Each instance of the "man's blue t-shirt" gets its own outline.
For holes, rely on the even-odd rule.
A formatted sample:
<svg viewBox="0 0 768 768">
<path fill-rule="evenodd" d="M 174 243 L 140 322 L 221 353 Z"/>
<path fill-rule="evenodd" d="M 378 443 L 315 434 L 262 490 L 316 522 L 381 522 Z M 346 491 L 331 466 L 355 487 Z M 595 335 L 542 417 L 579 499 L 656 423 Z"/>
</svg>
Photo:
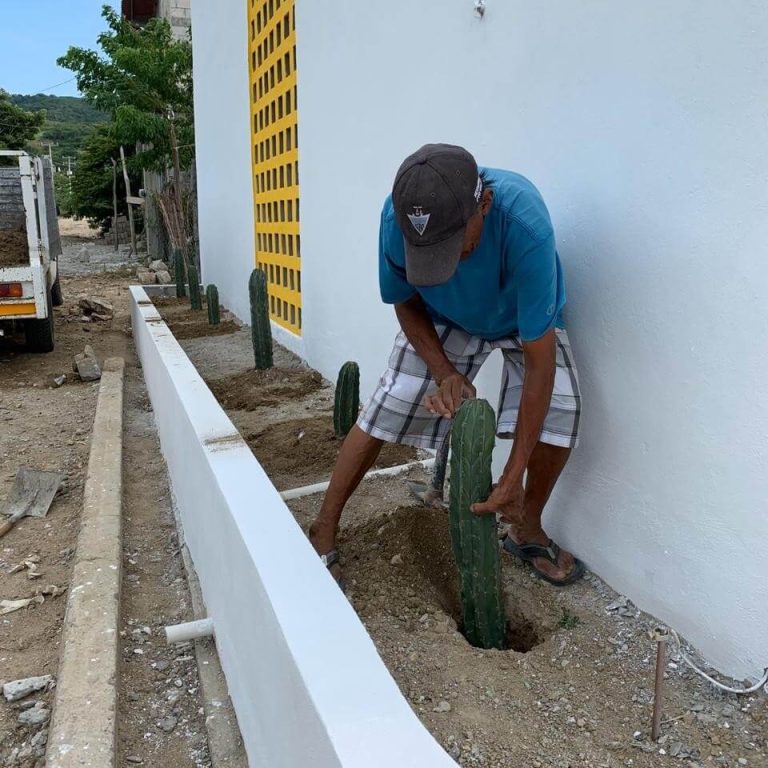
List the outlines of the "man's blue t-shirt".
<svg viewBox="0 0 768 768">
<path fill-rule="evenodd" d="M 403 235 L 396 218 L 390 195 L 385 202 L 381 217 L 379 248 L 380 290 L 383 302 L 390 304 L 402 303 L 418 293 L 434 319 L 488 340 L 517 335 L 524 341 L 537 340 L 555 325 L 561 326 L 560 314 L 565 302 L 564 276 L 556 249 L 553 227 L 543 199 L 533 184 L 521 175 L 499 169 L 481 169 L 494 194 L 491 207 L 485 219 L 480 243 L 469 256 L 461 261 L 455 274 L 444 285 L 416 288 L 406 281 Z"/>
</svg>

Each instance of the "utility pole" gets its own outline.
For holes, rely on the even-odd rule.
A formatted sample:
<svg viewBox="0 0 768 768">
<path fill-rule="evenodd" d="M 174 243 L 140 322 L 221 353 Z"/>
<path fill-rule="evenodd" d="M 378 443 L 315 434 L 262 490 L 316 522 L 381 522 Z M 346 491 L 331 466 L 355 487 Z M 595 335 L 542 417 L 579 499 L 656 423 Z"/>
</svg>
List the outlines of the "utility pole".
<svg viewBox="0 0 768 768">
<path fill-rule="evenodd" d="M 117 164 L 115 159 L 111 158 L 113 169 L 113 231 L 115 239 L 115 251 L 119 251 L 118 220 L 117 184 Z"/>
</svg>

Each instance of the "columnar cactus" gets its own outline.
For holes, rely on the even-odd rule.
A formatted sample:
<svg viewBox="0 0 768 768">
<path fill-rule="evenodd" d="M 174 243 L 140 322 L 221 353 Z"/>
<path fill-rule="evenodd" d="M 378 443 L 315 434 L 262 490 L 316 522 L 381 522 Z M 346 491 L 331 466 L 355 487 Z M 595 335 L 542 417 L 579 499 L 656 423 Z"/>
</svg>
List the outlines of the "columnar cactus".
<svg viewBox="0 0 768 768">
<path fill-rule="evenodd" d="M 216 325 L 220 324 L 220 309 L 218 289 L 214 284 L 208 284 L 206 291 L 206 299 L 209 325 Z"/>
<path fill-rule="evenodd" d="M 266 274 L 259 268 L 253 270 L 249 280 L 249 289 L 251 313 L 251 329 L 256 369 L 267 369 L 273 367 L 273 360 L 272 339 L 268 305 L 268 294 Z"/>
<path fill-rule="evenodd" d="M 505 617 L 502 597 L 500 563 L 495 517 L 491 515 L 477 516 L 471 510 L 471 505 L 486 499 L 491 490 L 491 457 L 494 445 L 495 429 L 495 415 L 487 401 L 478 399 L 464 401 L 455 417 L 451 435 L 452 452 L 449 514 L 452 545 L 460 578 L 464 631 L 467 640 L 476 647 L 503 649 L 505 644 Z"/>
<path fill-rule="evenodd" d="M 197 268 L 194 264 L 190 264 L 188 268 L 188 273 L 189 285 L 191 308 L 194 310 L 202 310 L 202 302 L 198 272 Z"/>
<path fill-rule="evenodd" d="M 352 427 L 357 419 L 359 407 L 359 368 L 356 362 L 345 362 L 340 370 L 335 391 L 334 416 L 334 429 L 337 437 L 344 437 Z"/>
<path fill-rule="evenodd" d="M 174 270 L 176 286 L 176 298 L 183 298 L 186 296 L 185 279 L 185 269 L 184 258 L 182 250 L 178 249 L 174 251 L 173 259 L 174 263 Z"/>
</svg>

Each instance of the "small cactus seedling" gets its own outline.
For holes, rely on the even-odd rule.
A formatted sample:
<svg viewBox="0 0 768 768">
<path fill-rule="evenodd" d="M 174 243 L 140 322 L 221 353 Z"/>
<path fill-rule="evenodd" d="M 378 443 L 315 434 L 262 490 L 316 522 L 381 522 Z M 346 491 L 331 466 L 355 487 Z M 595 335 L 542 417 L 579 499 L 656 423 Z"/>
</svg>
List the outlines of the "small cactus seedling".
<svg viewBox="0 0 768 768">
<path fill-rule="evenodd" d="M 340 370 L 335 391 L 334 416 L 334 429 L 337 437 L 344 437 L 354 425 L 358 415 L 359 407 L 359 368 L 356 362 L 345 362 Z"/>
<path fill-rule="evenodd" d="M 186 297 L 185 278 L 185 267 L 183 254 L 180 249 L 175 250 L 173 259 L 174 263 L 174 270 L 176 286 L 176 298 L 182 298 Z"/>
<path fill-rule="evenodd" d="M 198 272 L 196 267 L 193 263 L 188 266 L 189 285 L 191 308 L 194 310 L 202 310 L 202 302 Z"/>
<path fill-rule="evenodd" d="M 253 270 L 249 280 L 249 290 L 251 314 L 251 330 L 255 364 L 256 369 L 263 370 L 273 367 L 273 354 L 271 329 L 268 306 L 268 292 L 265 272 L 258 268 Z"/>
<path fill-rule="evenodd" d="M 206 299 L 208 315 L 208 320 L 210 325 L 220 325 L 220 309 L 218 289 L 214 284 L 208 284 L 206 291 Z"/>
<path fill-rule="evenodd" d="M 451 432 L 451 474 L 449 511 L 452 546 L 459 573 L 463 613 L 464 633 L 468 641 L 475 647 L 501 649 L 505 648 L 505 634 L 506 626 L 502 596 L 499 549 L 494 515 L 477 516 L 471 510 L 471 505 L 486 500 L 491 490 L 491 457 L 495 440 L 495 415 L 487 400 L 466 400 L 457 412 Z"/>
</svg>

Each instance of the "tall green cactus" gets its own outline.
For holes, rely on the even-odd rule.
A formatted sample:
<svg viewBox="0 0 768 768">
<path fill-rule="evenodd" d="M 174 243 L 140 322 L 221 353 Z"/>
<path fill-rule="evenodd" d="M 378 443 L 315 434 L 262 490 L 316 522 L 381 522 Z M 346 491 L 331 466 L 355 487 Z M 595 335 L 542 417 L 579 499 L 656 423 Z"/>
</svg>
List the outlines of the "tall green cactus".
<svg viewBox="0 0 768 768">
<path fill-rule="evenodd" d="M 505 645 L 505 619 L 502 596 L 499 549 L 494 515 L 476 516 L 471 510 L 471 505 L 486 499 L 491 490 L 491 459 L 495 438 L 495 415 L 487 400 L 466 400 L 456 414 L 451 435 L 450 527 L 453 550 L 459 572 L 465 637 L 475 647 L 503 649 Z"/>
<path fill-rule="evenodd" d="M 256 369 L 267 369 L 273 367 L 273 358 L 272 339 L 268 305 L 268 293 L 266 275 L 261 269 L 255 268 L 251 274 L 249 281 L 249 289 L 251 313 L 251 331 Z"/>
<path fill-rule="evenodd" d="M 202 310 L 202 302 L 198 272 L 198 271 L 195 265 L 191 263 L 188 268 L 189 287 L 191 307 L 194 310 Z"/>
<path fill-rule="evenodd" d="M 220 325 L 220 309 L 218 289 L 214 284 L 208 284 L 206 291 L 206 298 L 208 317 L 209 325 Z"/>
<path fill-rule="evenodd" d="M 337 437 L 344 437 L 352 427 L 357 419 L 359 408 L 359 368 L 357 363 L 349 361 L 342 366 L 339 373 L 335 392 L 334 415 L 334 429 Z"/>
<path fill-rule="evenodd" d="M 176 298 L 183 298 L 186 296 L 185 279 L 185 268 L 183 252 L 179 249 L 174 251 L 173 257 L 175 278 L 176 286 Z"/>
</svg>

